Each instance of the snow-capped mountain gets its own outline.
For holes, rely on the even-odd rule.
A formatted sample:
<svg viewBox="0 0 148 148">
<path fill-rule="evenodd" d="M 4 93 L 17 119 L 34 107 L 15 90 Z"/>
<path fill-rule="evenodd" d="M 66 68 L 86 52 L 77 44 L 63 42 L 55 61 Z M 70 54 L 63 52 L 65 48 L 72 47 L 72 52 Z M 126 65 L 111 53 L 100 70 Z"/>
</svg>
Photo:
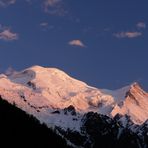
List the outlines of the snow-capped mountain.
<svg viewBox="0 0 148 148">
<path fill-rule="evenodd" d="M 1 98 L 16 106 L 27 113 L 32 115 L 38 119 L 41 123 L 45 123 L 48 127 L 56 130 L 58 134 L 62 136 L 66 139 L 68 143 L 74 147 L 99 147 L 112 147 L 126 147 L 128 143 L 131 147 L 136 147 L 138 144 L 137 148 L 147 147 L 148 143 L 148 128 L 147 124 L 148 114 L 148 94 L 140 87 L 138 83 L 134 83 L 130 85 L 117 90 L 97 89 L 99 88 L 92 87 L 81 81 L 75 79 L 71 77 L 64 72 L 58 69 L 54 68 L 47 68 L 39 66 L 34 66 L 18 72 L 10 68 L 5 74 L 0 74 L 0 98 Z M 105 138 L 109 142 L 100 144 Z M 98 144 L 98 138 L 101 139 Z M 126 144 L 124 140 L 128 141 Z M 125 138 L 128 136 L 130 138 Z"/>
<path fill-rule="evenodd" d="M 30 114 L 33 114 L 38 119 L 42 122 L 46 123 L 49 127 L 53 127 L 57 126 L 65 129 L 70 128 L 70 129 L 79 131 L 81 124 L 81 119 L 84 114 L 91 111 L 106 115 L 113 118 L 117 114 L 125 115 L 125 114 L 130 116 L 132 121 L 137 124 L 141 124 L 145 122 L 148 118 L 148 94 L 142 90 L 138 84 L 136 83 L 114 91 L 110 90 L 96 88 L 89 86 L 85 83 L 75 79 L 71 77 L 64 72 L 58 69 L 54 68 L 46 68 L 38 66 L 34 66 L 21 71 L 9 74 L 10 75 L 2 74 L 0 76 L 0 94 L 2 98 L 13 104 L 15 103 L 18 107 Z M 74 116 L 69 113 L 65 113 L 67 108 L 67 110 L 72 109 L 78 114 Z M 75 107 L 70 109 L 69 106 Z"/>
</svg>

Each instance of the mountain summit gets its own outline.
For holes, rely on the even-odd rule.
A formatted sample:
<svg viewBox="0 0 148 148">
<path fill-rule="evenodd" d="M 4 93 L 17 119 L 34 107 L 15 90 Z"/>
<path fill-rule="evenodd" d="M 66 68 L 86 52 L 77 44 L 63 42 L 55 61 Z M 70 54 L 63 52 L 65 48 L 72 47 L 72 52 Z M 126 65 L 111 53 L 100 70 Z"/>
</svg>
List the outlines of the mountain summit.
<svg viewBox="0 0 148 148">
<path fill-rule="evenodd" d="M 140 123 L 138 124 L 142 123 L 148 119 L 148 93 L 147 93 L 143 90 L 142 89 L 138 83 L 133 83 L 130 87 L 130 88 L 126 93 L 126 95 L 124 101 L 123 100 L 122 105 L 117 105 L 112 112 L 112 114 L 113 116 L 118 113 L 124 115 L 126 114 L 130 116 L 132 121 L 135 123 Z"/>
<path fill-rule="evenodd" d="M 141 124 L 148 119 L 148 94 L 136 83 L 122 88 L 117 90 L 97 89 L 99 88 L 92 87 L 81 81 L 75 79 L 71 77 L 64 72 L 58 69 L 54 68 L 47 68 L 39 66 L 34 66 L 18 72 L 12 73 L 8 75 L 2 74 L 0 76 L 0 93 L 1 97 L 9 102 L 9 103 L 16 104 L 16 106 L 30 114 L 34 115 L 38 119 L 42 122 L 46 123 L 48 127 L 53 127 L 57 126 L 63 129 L 68 129 L 79 131 L 81 127 L 81 119 L 83 115 L 89 112 L 96 112 L 100 114 L 106 115 L 112 118 L 118 114 L 125 115 L 129 115 L 132 121 L 137 124 Z"/>
</svg>

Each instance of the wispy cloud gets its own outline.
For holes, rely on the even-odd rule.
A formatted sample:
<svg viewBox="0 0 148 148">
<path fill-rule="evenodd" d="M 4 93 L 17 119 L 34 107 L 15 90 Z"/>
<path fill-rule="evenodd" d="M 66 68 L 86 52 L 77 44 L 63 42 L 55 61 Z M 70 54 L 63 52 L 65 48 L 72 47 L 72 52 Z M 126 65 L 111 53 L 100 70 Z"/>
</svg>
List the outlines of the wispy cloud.
<svg viewBox="0 0 148 148">
<path fill-rule="evenodd" d="M 48 6 L 52 7 L 56 5 L 62 1 L 60 0 L 45 0 L 44 4 L 45 4 L 46 7 L 48 7 Z"/>
<path fill-rule="evenodd" d="M 63 0 L 44 0 L 44 4 L 43 2 L 44 7 L 44 11 L 49 14 L 52 15 L 64 16 L 67 12 L 64 7 L 63 4 Z"/>
<path fill-rule="evenodd" d="M 5 7 L 9 5 L 13 4 L 17 1 L 15 0 L 0 0 L 0 5 L 1 7 Z"/>
<path fill-rule="evenodd" d="M 47 22 L 42 22 L 41 21 L 40 26 L 43 31 L 52 30 L 55 28 L 54 25 L 49 25 L 49 23 Z"/>
<path fill-rule="evenodd" d="M 36 4 L 36 1 L 39 1 L 39 4 L 41 4 L 41 6 L 45 13 L 49 14 L 50 15 L 61 16 L 65 16 L 65 15 L 67 12 L 66 8 L 65 10 L 65 6 L 64 4 L 66 3 L 62 2 L 65 0 L 24 0 L 27 2 L 32 5 Z"/>
<path fill-rule="evenodd" d="M 144 22 L 138 22 L 136 25 L 137 28 L 140 29 L 145 29 L 146 27 L 146 23 Z"/>
<path fill-rule="evenodd" d="M 32 0 L 26 0 L 26 2 L 31 3 L 32 3 Z"/>
<path fill-rule="evenodd" d="M 19 39 L 18 38 L 18 34 L 16 33 L 11 32 L 10 29 L 4 29 L 4 30 L 0 32 L 0 39 L 6 41 L 10 41 Z"/>
<path fill-rule="evenodd" d="M 134 38 L 138 37 L 142 35 L 142 33 L 140 32 L 134 31 L 136 32 L 119 32 L 112 34 L 117 38 Z"/>
<path fill-rule="evenodd" d="M 41 22 L 40 25 L 42 27 L 47 27 L 49 24 L 46 22 Z"/>
<path fill-rule="evenodd" d="M 67 43 L 72 46 L 73 46 L 86 47 L 84 43 L 80 40 L 76 39 L 78 40 L 72 40 Z"/>
</svg>

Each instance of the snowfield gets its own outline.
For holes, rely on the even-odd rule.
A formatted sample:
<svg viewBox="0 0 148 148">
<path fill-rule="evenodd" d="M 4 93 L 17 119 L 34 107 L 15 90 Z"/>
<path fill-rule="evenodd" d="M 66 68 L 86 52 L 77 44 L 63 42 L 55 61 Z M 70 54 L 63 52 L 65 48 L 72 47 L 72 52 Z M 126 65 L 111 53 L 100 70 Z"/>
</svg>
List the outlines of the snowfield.
<svg viewBox="0 0 148 148">
<path fill-rule="evenodd" d="M 54 68 L 46 68 L 39 66 L 34 66 L 23 70 L 20 72 L 13 72 L 5 74 L 0 74 L 0 94 L 2 98 L 15 105 L 28 113 L 33 115 L 42 122 L 46 123 L 49 127 L 53 127 L 57 126 L 66 129 L 68 128 L 72 130 L 79 131 L 81 124 L 81 119 L 84 114 L 91 111 L 113 117 L 117 114 L 125 115 L 126 114 L 130 116 L 133 122 L 137 124 L 141 124 L 148 119 L 148 93 L 142 90 L 138 84 L 134 83 L 130 85 L 117 90 L 100 89 L 89 86 L 85 83 L 81 81 L 75 79 L 71 77 L 64 72 L 58 69 Z M 64 109 L 72 105 L 76 111 L 76 115 L 73 115 L 69 112 L 65 113 Z"/>
</svg>

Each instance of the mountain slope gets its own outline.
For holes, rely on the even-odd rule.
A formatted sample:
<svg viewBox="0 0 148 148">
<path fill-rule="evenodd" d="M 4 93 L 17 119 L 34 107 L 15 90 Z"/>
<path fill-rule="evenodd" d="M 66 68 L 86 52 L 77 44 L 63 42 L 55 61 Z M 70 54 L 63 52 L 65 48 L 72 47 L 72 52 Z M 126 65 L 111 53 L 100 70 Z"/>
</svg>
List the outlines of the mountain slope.
<svg viewBox="0 0 148 148">
<path fill-rule="evenodd" d="M 14 105 L 9 104 L 9 103 L 1 98 L 0 99 L 0 136 L 1 138 L 0 143 L 0 147 L 25 147 L 30 147 L 34 148 L 39 147 L 49 147 L 53 148 L 62 147 L 69 147 L 66 145 L 66 141 L 56 134 L 51 130 L 47 128 L 48 127 L 43 124 L 41 125 L 39 121 L 35 118 L 34 117 L 27 114 L 23 111 L 18 108 Z"/>
<path fill-rule="evenodd" d="M 144 92 L 137 83 L 134 83 L 126 93 L 125 99 L 122 103 L 122 104 L 115 107 L 111 113 L 113 117 L 114 116 L 118 113 L 122 115 L 125 115 L 126 114 L 130 116 L 132 121 L 135 123 L 142 123 L 148 119 L 148 93 Z"/>
<path fill-rule="evenodd" d="M 133 84 L 120 89 L 114 91 L 110 90 L 100 89 L 89 86 L 85 83 L 75 79 L 69 76 L 64 72 L 58 69 L 54 68 L 46 68 L 39 66 L 34 66 L 23 70 L 20 72 L 14 72 L 7 74 L 0 74 L 0 94 L 2 98 L 13 104 L 14 103 L 20 108 L 30 114 L 35 116 L 42 123 L 46 123 L 48 127 L 53 127 L 57 126 L 63 129 L 67 130 L 68 128 L 76 131 L 80 131 L 81 126 L 82 122 L 81 120 L 84 114 L 91 111 L 106 115 L 113 118 L 117 113 L 124 115 L 126 114 L 130 116 L 132 121 L 137 124 L 143 124 L 148 117 L 148 102 L 147 104 L 148 97 L 147 93 L 142 90 L 137 84 Z M 76 114 L 72 115 L 69 111 L 66 114 L 65 111 L 69 106 L 73 106 L 75 110 Z"/>
<path fill-rule="evenodd" d="M 63 136 L 67 143 L 74 147 L 85 147 L 89 148 L 106 147 L 117 147 L 148 148 L 148 128 L 147 124 L 148 114 L 148 94 L 136 83 L 124 87 L 117 90 L 98 89 L 90 86 L 85 83 L 71 77 L 61 70 L 54 68 L 46 68 L 39 66 L 34 66 L 18 72 L 12 70 L 4 74 L 0 74 L 0 95 L 3 100 L 0 100 L 0 115 L 2 119 L 1 128 L 5 125 L 5 130 L 2 134 L 4 135 L 4 140 L 6 139 L 7 135 L 14 136 L 16 125 L 19 127 L 16 136 L 17 136 L 23 144 L 24 140 L 31 141 L 31 137 L 34 137 L 33 132 L 38 143 L 32 140 L 33 144 L 41 145 L 42 148 L 42 141 L 46 145 L 51 144 L 55 145 L 61 143 L 66 147 L 65 142 L 58 138 L 60 142 L 55 144 L 55 139 L 51 140 L 52 139 L 51 135 L 56 136 L 49 129 L 53 129 L 57 131 L 59 135 Z M 33 119 L 36 121 L 39 120 L 42 126 L 38 123 L 35 126 Z M 24 135 L 26 135 L 31 132 L 31 133 L 27 139 Z M 11 104 L 7 105 L 4 100 L 8 101 Z M 30 115 L 35 117 L 30 121 Z M 41 137 L 44 133 L 45 131 L 45 139 Z M 21 113 L 19 109 L 26 112 Z M 25 113 L 29 114 L 26 118 Z M 32 127 L 34 131 L 30 131 Z M 7 121 L 6 124 L 2 121 Z M 28 129 L 26 130 L 25 124 Z M 12 129 L 12 132 L 8 131 Z M 20 133 L 18 131 L 24 131 Z M 12 138 L 14 142 L 16 140 Z M 22 136 L 21 134 L 26 133 Z M 14 108 L 14 103 L 16 107 Z M 41 143 L 39 142 L 41 138 Z M 20 122 L 17 120 L 20 119 Z"/>
</svg>

